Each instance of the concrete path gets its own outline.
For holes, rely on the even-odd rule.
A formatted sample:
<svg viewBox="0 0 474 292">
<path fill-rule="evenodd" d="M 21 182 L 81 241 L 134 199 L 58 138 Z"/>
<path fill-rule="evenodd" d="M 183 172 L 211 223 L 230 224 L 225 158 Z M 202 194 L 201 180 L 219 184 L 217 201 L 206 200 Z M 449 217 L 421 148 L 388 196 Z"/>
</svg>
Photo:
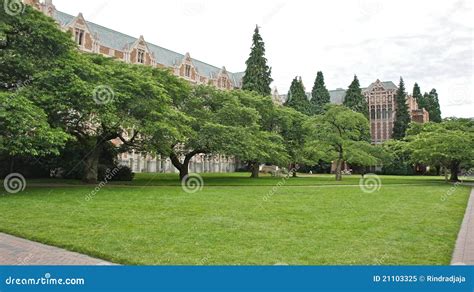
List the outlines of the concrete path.
<svg viewBox="0 0 474 292">
<path fill-rule="evenodd" d="M 58 248 L 31 241 L 5 234 L 0 233 L 0 265 L 62 265 L 66 266 L 85 265 L 113 265 L 113 264 L 102 260 L 93 258 L 88 256 Z"/>
<path fill-rule="evenodd" d="M 474 187 L 471 191 L 469 202 L 466 211 L 460 231 L 456 242 L 456 246 L 453 255 L 451 263 L 453 265 L 474 265 Z"/>
</svg>

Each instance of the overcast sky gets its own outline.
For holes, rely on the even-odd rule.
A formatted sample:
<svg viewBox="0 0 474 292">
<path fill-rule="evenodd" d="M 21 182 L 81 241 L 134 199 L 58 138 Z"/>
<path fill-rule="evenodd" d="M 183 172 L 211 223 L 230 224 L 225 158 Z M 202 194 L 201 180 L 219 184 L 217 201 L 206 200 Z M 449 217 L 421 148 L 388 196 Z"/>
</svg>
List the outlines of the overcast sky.
<svg viewBox="0 0 474 292">
<path fill-rule="evenodd" d="M 323 1 L 307 0 L 241 0 L 237 1 L 215 0 L 176 0 L 172 1 L 134 0 L 52 0 L 58 10 L 74 15 L 82 12 L 87 20 L 136 37 L 143 35 L 147 41 L 183 54 L 189 52 L 192 57 L 219 67 L 225 66 L 231 72 L 244 71 L 250 49 L 252 33 L 257 23 L 261 28 L 261 33 L 266 45 L 267 57 L 272 68 L 274 83 L 281 95 L 287 92 L 292 79 L 297 75 L 302 77 L 307 90 L 311 90 L 317 71 L 323 71 L 328 89 L 347 88 L 356 73 L 363 87 L 378 79 L 397 83 L 402 75 L 410 93 L 416 81 L 423 91 L 438 89 L 443 116 L 473 117 L 474 108 L 473 45 L 473 9 L 471 0 L 449 1 L 417 0 L 327 0 Z"/>
</svg>

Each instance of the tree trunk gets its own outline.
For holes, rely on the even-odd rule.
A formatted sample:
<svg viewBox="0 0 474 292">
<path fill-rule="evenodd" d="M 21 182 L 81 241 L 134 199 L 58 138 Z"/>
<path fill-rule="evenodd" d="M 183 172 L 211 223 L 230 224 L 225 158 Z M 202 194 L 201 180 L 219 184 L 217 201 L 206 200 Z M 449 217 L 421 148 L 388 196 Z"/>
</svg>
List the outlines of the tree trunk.
<svg viewBox="0 0 474 292">
<path fill-rule="evenodd" d="M 451 169 L 451 174 L 450 181 L 453 182 L 458 182 L 460 181 L 458 177 L 460 162 L 454 161 L 452 163 L 451 161 L 450 171 Z"/>
<path fill-rule="evenodd" d="M 251 172 L 251 178 L 259 178 L 259 171 L 260 166 L 259 162 L 253 161 L 254 162 L 250 162 L 249 164 Z"/>
<path fill-rule="evenodd" d="M 444 167 L 444 171 L 445 181 L 447 184 L 449 179 L 449 175 L 448 168 L 446 167 Z"/>
<path fill-rule="evenodd" d="M 94 184 L 98 182 L 98 173 L 99 159 L 102 152 L 102 143 L 98 141 L 94 148 L 87 156 L 84 160 L 84 172 L 82 182 L 90 184 Z"/>
<path fill-rule="evenodd" d="M 195 155 L 199 153 L 204 153 L 201 151 L 195 151 L 188 153 L 185 157 L 182 163 L 181 162 L 178 157 L 175 153 L 171 153 L 170 156 L 171 161 L 174 166 L 179 170 L 179 173 L 180 181 L 183 181 L 189 174 L 189 165 L 191 160 Z"/>
<path fill-rule="evenodd" d="M 292 176 L 295 178 L 297 177 L 297 163 L 293 163 L 291 167 Z"/>
<path fill-rule="evenodd" d="M 336 162 L 336 181 L 342 181 L 342 167 L 343 161 L 342 159 L 338 159 Z"/>
<path fill-rule="evenodd" d="M 439 176 L 441 175 L 441 165 L 438 165 L 434 168 L 436 168 L 436 175 Z"/>
</svg>

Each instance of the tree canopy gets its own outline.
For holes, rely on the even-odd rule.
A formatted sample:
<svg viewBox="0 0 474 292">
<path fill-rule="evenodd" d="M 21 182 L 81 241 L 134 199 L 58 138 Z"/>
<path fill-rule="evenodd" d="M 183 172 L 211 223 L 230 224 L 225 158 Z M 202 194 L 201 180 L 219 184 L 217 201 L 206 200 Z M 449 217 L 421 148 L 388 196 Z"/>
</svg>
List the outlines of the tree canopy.
<svg viewBox="0 0 474 292">
<path fill-rule="evenodd" d="M 345 106 L 331 105 L 325 114 L 311 118 L 306 124 L 308 134 L 306 142 L 306 149 L 308 160 L 314 162 L 321 160 L 336 163 L 336 180 L 342 180 L 341 170 L 344 161 L 358 165 L 375 165 L 379 161 L 372 145 L 368 142 L 369 132 L 369 123 L 367 119 L 363 114 L 355 112 Z"/>
<path fill-rule="evenodd" d="M 433 166 L 440 164 L 451 170 L 451 181 L 459 181 L 458 175 L 462 167 L 468 168 L 473 166 L 474 148 L 474 122 L 470 119 L 463 119 L 451 118 L 439 123 L 428 123 L 424 125 L 413 125 L 409 131 L 407 136 L 408 146 L 411 152 L 411 159 L 415 162 Z"/>
<path fill-rule="evenodd" d="M 306 93 L 301 77 L 295 77 L 292 82 L 289 90 L 287 100 L 285 105 L 294 109 L 299 112 L 309 115 L 311 114 L 311 107 L 310 102 Z"/>
<path fill-rule="evenodd" d="M 411 122 L 411 118 L 407 102 L 407 96 L 404 83 L 403 78 L 400 78 L 400 82 L 395 96 L 396 108 L 396 112 L 394 125 L 393 132 L 393 138 L 399 140 L 404 138 L 410 122 Z"/>
</svg>

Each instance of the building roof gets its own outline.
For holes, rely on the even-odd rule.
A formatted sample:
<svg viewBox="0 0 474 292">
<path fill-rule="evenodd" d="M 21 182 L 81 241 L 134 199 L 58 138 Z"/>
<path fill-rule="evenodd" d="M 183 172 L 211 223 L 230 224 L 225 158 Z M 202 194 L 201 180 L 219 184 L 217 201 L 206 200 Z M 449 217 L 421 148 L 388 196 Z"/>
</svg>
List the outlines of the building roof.
<svg viewBox="0 0 474 292">
<path fill-rule="evenodd" d="M 115 50 L 122 51 L 137 41 L 137 38 L 124 34 L 102 26 L 88 21 L 86 23 L 91 32 L 98 40 L 100 44 Z M 167 49 L 147 42 L 148 48 L 153 55 L 157 63 L 170 67 L 174 67 L 180 64 L 185 55 Z M 191 58 L 192 61 L 199 74 L 208 78 L 216 78 L 222 68 L 220 68 L 198 60 Z M 76 17 L 60 11 L 55 11 L 54 18 L 63 26 L 70 24 L 74 19 Z M 244 74 L 243 72 L 233 73 L 227 71 L 232 83 L 236 87 L 240 87 L 241 81 Z"/>
</svg>

